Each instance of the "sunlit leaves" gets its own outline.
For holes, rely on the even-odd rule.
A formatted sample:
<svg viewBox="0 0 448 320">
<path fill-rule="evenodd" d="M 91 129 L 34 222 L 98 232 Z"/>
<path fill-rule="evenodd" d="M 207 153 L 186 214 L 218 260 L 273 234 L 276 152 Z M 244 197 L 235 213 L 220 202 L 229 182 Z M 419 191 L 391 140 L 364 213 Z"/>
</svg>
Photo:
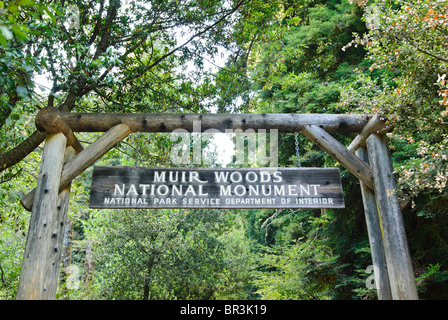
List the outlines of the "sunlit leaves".
<svg viewBox="0 0 448 320">
<path fill-rule="evenodd" d="M 364 45 L 372 62 L 370 71 L 377 80 L 368 80 L 365 75 L 360 74 L 358 85 L 353 85 L 343 95 L 343 102 L 357 104 L 362 111 L 373 112 L 382 109 L 387 110 L 390 119 L 395 127 L 394 132 L 413 139 L 420 149 L 424 150 L 428 144 L 432 150 L 429 154 L 423 153 L 408 165 L 407 169 L 401 170 L 403 187 L 414 194 L 419 191 L 434 189 L 437 193 L 447 189 L 443 182 L 447 164 L 445 146 L 447 131 L 447 84 L 445 80 L 448 63 L 447 13 L 448 7 L 445 1 L 436 1 L 421 0 L 417 1 L 398 1 L 392 4 L 387 1 L 374 1 L 377 27 L 371 29 L 365 36 L 360 36 L 354 43 Z M 430 157 L 433 153 L 440 157 Z"/>
</svg>

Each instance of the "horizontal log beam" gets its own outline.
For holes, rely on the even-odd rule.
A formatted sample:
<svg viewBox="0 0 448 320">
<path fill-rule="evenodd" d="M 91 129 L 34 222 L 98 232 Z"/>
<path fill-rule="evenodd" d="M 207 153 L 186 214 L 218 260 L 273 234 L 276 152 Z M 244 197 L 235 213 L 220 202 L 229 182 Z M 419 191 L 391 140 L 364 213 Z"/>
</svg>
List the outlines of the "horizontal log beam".
<svg viewBox="0 0 448 320">
<path fill-rule="evenodd" d="M 214 129 L 220 132 L 238 129 L 244 130 L 251 129 L 257 130 L 262 129 L 277 129 L 279 133 L 285 133 L 302 132 L 307 125 L 315 125 L 331 133 L 359 133 L 369 121 L 369 116 L 360 114 L 238 114 L 184 114 L 152 113 L 136 113 L 132 114 L 120 113 L 62 113 L 62 117 L 74 132 L 104 132 L 117 125 L 124 123 L 128 125 L 132 132 L 171 132 L 177 129 L 184 129 L 190 132 L 203 132 L 209 129 Z"/>
<path fill-rule="evenodd" d="M 67 140 L 67 145 L 73 147 L 78 154 L 80 152 L 84 149 L 73 133 L 69 125 L 63 119 L 60 112 L 56 108 L 52 107 L 45 107 L 39 111 L 36 117 L 35 123 L 38 130 L 42 131 L 46 131 L 48 133 L 57 133 L 62 132 L 66 136 Z"/>
</svg>

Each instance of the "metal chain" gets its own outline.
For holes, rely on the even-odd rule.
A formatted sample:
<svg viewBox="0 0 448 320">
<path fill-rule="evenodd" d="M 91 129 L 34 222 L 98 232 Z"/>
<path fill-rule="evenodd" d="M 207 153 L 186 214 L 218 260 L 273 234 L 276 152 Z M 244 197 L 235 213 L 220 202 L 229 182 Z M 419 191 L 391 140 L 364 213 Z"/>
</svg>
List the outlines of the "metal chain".
<svg viewBox="0 0 448 320">
<path fill-rule="evenodd" d="M 134 154 L 134 167 L 137 167 L 140 155 L 140 144 L 141 132 L 137 132 L 139 133 L 136 133 L 136 144 Z"/>
<path fill-rule="evenodd" d="M 295 144 L 296 150 L 297 162 L 297 166 L 300 167 L 301 167 L 300 158 L 299 144 L 298 139 L 298 134 L 296 131 L 295 136 Z"/>
</svg>

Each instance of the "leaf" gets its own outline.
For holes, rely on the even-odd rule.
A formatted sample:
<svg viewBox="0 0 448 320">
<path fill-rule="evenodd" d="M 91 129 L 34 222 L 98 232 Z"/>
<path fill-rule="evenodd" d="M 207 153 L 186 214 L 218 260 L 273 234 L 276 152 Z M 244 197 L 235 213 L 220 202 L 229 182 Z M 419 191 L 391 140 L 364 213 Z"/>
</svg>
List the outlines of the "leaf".
<svg viewBox="0 0 448 320">
<path fill-rule="evenodd" d="M 24 26 L 22 25 L 16 24 L 11 26 L 12 30 L 19 41 L 23 41 L 27 39 L 28 38 L 28 34 L 27 33 L 28 29 Z"/>
<path fill-rule="evenodd" d="M 33 6 L 35 5 L 34 1 L 30 0 L 19 0 L 18 3 L 21 6 Z"/>
<path fill-rule="evenodd" d="M 301 19 L 300 17 L 293 17 L 290 22 L 294 24 L 296 26 L 300 23 Z"/>
<path fill-rule="evenodd" d="M 8 46 L 7 45 L 7 41 L 5 37 L 4 37 L 2 33 L 0 33 L 0 44 L 4 47 Z"/>
<path fill-rule="evenodd" d="M 13 35 L 11 31 L 5 26 L 0 26 L 0 28 L 1 32 L 5 39 L 5 40 L 9 40 L 13 38 Z"/>
<path fill-rule="evenodd" d="M 7 9 L 8 9 L 9 12 L 13 14 L 17 14 L 18 16 L 19 12 L 19 7 L 16 3 L 12 3 L 14 4 L 9 5 Z"/>
<path fill-rule="evenodd" d="M 25 98 L 26 97 L 28 93 L 28 89 L 26 87 L 22 86 L 17 86 L 16 91 L 19 97 Z"/>
</svg>

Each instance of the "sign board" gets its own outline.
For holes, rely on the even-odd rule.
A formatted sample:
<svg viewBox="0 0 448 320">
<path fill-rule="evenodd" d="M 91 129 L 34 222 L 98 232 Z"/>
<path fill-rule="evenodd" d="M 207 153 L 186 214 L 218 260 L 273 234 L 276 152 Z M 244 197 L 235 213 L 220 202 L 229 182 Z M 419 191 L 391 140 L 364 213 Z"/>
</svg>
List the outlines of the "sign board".
<svg viewBox="0 0 448 320">
<path fill-rule="evenodd" d="M 339 169 L 335 168 L 186 168 L 156 168 L 134 167 L 94 166 L 89 208 L 223 208 L 229 209 L 241 208 L 345 208 Z"/>
</svg>

